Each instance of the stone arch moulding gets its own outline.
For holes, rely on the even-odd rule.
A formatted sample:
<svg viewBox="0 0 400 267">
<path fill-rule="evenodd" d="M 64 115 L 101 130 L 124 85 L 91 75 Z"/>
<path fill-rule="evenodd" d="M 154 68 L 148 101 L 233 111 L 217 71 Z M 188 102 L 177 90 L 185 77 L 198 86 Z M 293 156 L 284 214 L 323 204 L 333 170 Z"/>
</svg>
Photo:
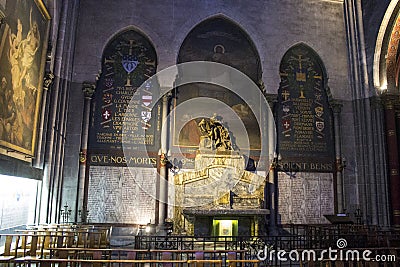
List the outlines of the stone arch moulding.
<svg viewBox="0 0 400 267">
<path fill-rule="evenodd" d="M 324 88 L 327 95 L 329 105 L 333 104 L 333 96 L 332 96 L 330 88 L 328 84 L 329 78 L 328 72 L 323 61 L 319 55 L 312 47 L 307 44 L 303 42 L 299 42 L 289 47 L 283 56 L 280 64 L 282 64 L 282 60 L 286 57 L 287 53 L 293 49 L 299 48 L 303 48 L 307 50 L 315 58 L 318 65 L 321 69 L 323 77 L 323 88 Z M 282 67 L 283 66 L 280 66 L 280 71 Z"/>
<path fill-rule="evenodd" d="M 180 27 L 174 39 L 174 44 L 173 51 L 176 51 L 176 62 L 178 62 L 179 53 L 182 45 L 184 41 L 190 33 L 191 31 L 204 22 L 217 18 L 222 18 L 236 26 L 241 31 L 245 33 L 248 38 L 251 42 L 260 59 L 260 64 L 265 61 L 264 53 L 258 53 L 258 51 L 262 51 L 262 43 L 261 38 L 258 34 L 257 30 L 250 25 L 246 24 L 246 20 L 242 22 L 239 18 L 234 18 L 224 13 L 218 12 L 220 13 L 215 13 L 204 17 L 200 16 L 196 16 L 191 20 L 184 23 L 182 27 Z"/>
<path fill-rule="evenodd" d="M 238 58 L 233 58 L 227 62 L 220 62 L 236 68 L 249 76 L 256 84 L 260 83 L 262 76 L 262 72 L 260 55 L 256 46 L 253 40 L 245 29 L 239 24 L 230 18 L 222 14 L 217 14 L 203 20 L 190 29 L 180 45 L 176 61 L 178 63 L 197 60 L 211 60 L 212 54 L 216 52 L 217 45 L 221 47 L 222 38 L 229 42 L 226 47 L 222 44 L 222 51 L 229 55 Z M 245 54 L 251 51 L 254 62 L 244 62 L 243 58 L 239 57 L 244 56 L 239 53 L 240 48 L 245 48 L 247 50 L 242 52 Z M 200 42 L 199 46 L 194 49 L 196 54 L 189 54 L 188 44 L 193 43 L 193 39 L 197 38 Z M 256 66 L 256 71 L 251 76 L 243 70 L 247 67 L 245 66 L 239 67 L 239 63 Z M 206 35 L 208 35 L 208 40 L 206 40 Z"/>
<path fill-rule="evenodd" d="M 380 90 L 384 90 L 388 89 L 392 93 L 398 85 L 398 79 L 395 74 L 398 73 L 398 50 L 400 35 L 400 20 L 399 15 L 400 3 L 396 0 L 392 0 L 387 9 L 383 19 L 378 34 L 375 47 L 373 69 L 373 81 L 375 89 Z"/>
<path fill-rule="evenodd" d="M 157 51 L 157 47 L 156 44 L 152 38 L 150 38 L 150 35 L 146 33 L 147 32 L 143 30 L 138 27 L 131 25 L 128 26 L 123 28 L 122 28 L 113 34 L 108 37 L 106 41 L 105 41 L 101 50 L 102 51 L 100 65 L 100 70 L 102 67 L 103 61 L 106 49 L 110 46 L 113 41 L 123 34 L 129 31 L 133 31 L 140 35 L 141 35 L 148 41 L 151 46 L 155 51 L 156 61 L 156 66 L 160 65 L 159 64 L 159 55 Z"/>
</svg>

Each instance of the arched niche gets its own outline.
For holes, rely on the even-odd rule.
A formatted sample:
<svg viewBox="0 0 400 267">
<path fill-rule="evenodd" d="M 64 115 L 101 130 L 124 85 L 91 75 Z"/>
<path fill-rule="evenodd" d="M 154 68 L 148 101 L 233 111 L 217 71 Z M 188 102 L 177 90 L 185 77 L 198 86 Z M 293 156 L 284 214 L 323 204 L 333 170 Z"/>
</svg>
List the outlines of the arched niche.
<svg viewBox="0 0 400 267">
<path fill-rule="evenodd" d="M 153 99 L 152 92 L 139 88 L 147 79 L 156 73 L 157 63 L 157 57 L 155 49 L 148 37 L 135 29 L 129 28 L 117 34 L 109 41 L 104 50 L 102 58 L 102 66 L 101 73 L 98 80 L 92 102 L 91 119 L 89 134 L 89 154 L 99 156 L 123 156 L 122 151 L 122 126 L 125 119 L 134 122 L 130 133 L 133 138 L 127 138 L 127 143 L 123 143 L 129 148 L 134 149 L 142 143 L 149 144 L 149 151 L 156 151 L 159 145 L 156 139 L 159 135 L 156 125 L 156 110 L 149 110 L 146 108 Z M 105 165 L 124 166 L 126 163 L 124 159 L 112 162 L 99 161 L 97 158 L 96 162 L 89 162 L 90 165 Z M 131 106 L 128 113 L 127 110 L 128 106 L 133 95 L 138 98 L 137 105 Z M 146 137 L 141 130 L 144 126 L 146 129 Z"/>
<path fill-rule="evenodd" d="M 276 112 L 277 116 L 277 124 L 279 140 L 278 149 L 282 160 L 282 168 L 286 171 L 290 171 L 295 168 L 295 171 L 328 172 L 335 172 L 334 161 L 335 157 L 334 150 L 333 119 L 330 104 L 330 93 L 327 86 L 327 76 L 324 65 L 316 52 L 307 45 L 303 43 L 299 43 L 290 48 L 285 54 L 282 59 L 279 70 L 281 79 L 278 94 L 278 103 Z"/>
<path fill-rule="evenodd" d="M 237 69 L 248 76 L 256 84 L 260 84 L 262 72 L 261 69 L 260 58 L 254 44 L 248 34 L 238 25 L 229 19 L 222 16 L 217 16 L 205 20 L 194 27 L 188 34 L 184 40 L 180 48 L 177 59 L 177 63 L 197 61 L 210 61 L 225 64 Z M 176 90 L 176 97 L 174 101 L 175 108 L 186 101 L 197 98 L 204 97 L 215 99 L 220 101 L 236 114 L 242 121 L 245 126 L 249 137 L 251 153 L 256 159 L 261 147 L 260 130 L 252 111 L 247 104 L 237 95 L 232 92 L 228 89 L 211 84 L 199 83 L 183 85 Z M 173 120 L 174 134 L 172 137 L 172 150 L 178 149 L 187 154 L 193 156 L 199 144 L 200 133 L 197 128 L 200 118 L 192 118 L 190 112 L 184 116 L 176 115 Z M 215 69 L 203 70 L 205 75 L 211 77 L 216 80 L 223 79 L 228 79 L 230 83 L 241 83 L 228 77 L 217 68 Z M 218 110 L 209 110 L 209 117 L 216 115 L 220 116 L 223 121 L 228 121 L 228 114 Z M 233 140 L 241 139 L 235 137 L 235 132 L 232 132 Z M 236 145 L 238 149 L 242 148 L 240 142 Z"/>
<path fill-rule="evenodd" d="M 160 142 L 160 127 L 158 127 L 158 115 L 160 111 L 160 105 L 156 103 L 153 109 L 148 108 L 151 102 L 157 100 L 158 95 L 153 95 L 152 90 L 147 90 L 151 85 L 147 79 L 156 73 L 157 63 L 157 57 L 155 49 L 149 38 L 144 34 L 134 29 L 126 29 L 117 34 L 109 41 L 104 50 L 102 58 L 102 68 L 91 103 L 89 133 L 86 168 L 84 205 L 89 212 L 87 219 L 92 222 L 101 223 L 127 223 L 144 224 L 155 220 L 157 168 L 157 154 Z M 142 144 L 148 144 L 147 151 L 144 151 Z M 122 126 L 127 126 L 123 133 Z M 128 126 L 124 124 L 128 120 Z M 123 139 L 122 134 L 127 137 Z"/>
<path fill-rule="evenodd" d="M 209 61 L 214 61 L 226 64 L 235 68 L 244 73 L 257 83 L 261 78 L 262 73 L 261 70 L 260 58 L 254 44 L 248 34 L 238 25 L 229 19 L 222 16 L 217 16 L 206 20 L 198 24 L 192 29 L 184 40 L 180 48 L 177 60 L 177 63 L 206 60 Z"/>
<path fill-rule="evenodd" d="M 327 76 L 324 65 L 316 52 L 310 47 L 302 42 L 291 47 L 282 58 L 279 70 L 281 79 L 278 91 L 278 99 L 275 111 L 278 135 L 278 153 L 276 169 L 278 174 L 279 202 L 278 209 L 281 223 L 314 224 L 327 223 L 324 214 L 334 214 L 336 201 L 334 177 L 336 173 L 333 126 L 333 116 L 330 104 L 330 95 L 327 85 Z"/>
</svg>

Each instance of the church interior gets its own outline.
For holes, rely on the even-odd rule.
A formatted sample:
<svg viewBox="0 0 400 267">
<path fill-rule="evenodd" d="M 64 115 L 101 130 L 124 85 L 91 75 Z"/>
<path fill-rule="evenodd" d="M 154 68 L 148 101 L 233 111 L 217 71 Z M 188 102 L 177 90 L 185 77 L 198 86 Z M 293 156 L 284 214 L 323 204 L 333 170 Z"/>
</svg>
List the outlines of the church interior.
<svg viewBox="0 0 400 267">
<path fill-rule="evenodd" d="M 232 0 L 154 0 L 150 1 L 98 0 L 0 0 L 0 266 L 31 264 L 47 266 L 107 266 L 121 263 L 140 266 L 400 266 L 400 2 L 396 0 Z"/>
</svg>

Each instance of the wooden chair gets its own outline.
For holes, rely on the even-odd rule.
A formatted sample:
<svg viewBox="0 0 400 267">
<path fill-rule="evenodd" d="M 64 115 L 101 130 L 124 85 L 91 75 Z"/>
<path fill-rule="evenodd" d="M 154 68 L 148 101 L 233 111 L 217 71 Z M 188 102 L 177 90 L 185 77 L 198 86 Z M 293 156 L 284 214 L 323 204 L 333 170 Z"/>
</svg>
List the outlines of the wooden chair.
<svg viewBox="0 0 400 267">
<path fill-rule="evenodd" d="M 56 240 L 55 236 L 50 234 L 51 233 L 46 232 L 46 234 L 42 236 L 41 235 L 40 250 L 40 257 L 43 258 L 50 258 L 51 254 L 51 248 L 55 247 L 56 241 Z"/>
<path fill-rule="evenodd" d="M 87 247 L 90 248 L 100 248 L 101 246 L 101 240 L 102 232 L 88 232 L 87 237 L 87 242 L 88 240 Z"/>
<path fill-rule="evenodd" d="M 84 248 L 88 246 L 88 232 L 86 231 L 82 231 L 80 229 L 77 233 L 76 247 L 79 247 Z"/>
<path fill-rule="evenodd" d="M 204 252 L 202 251 L 196 251 L 195 254 L 195 261 L 193 261 L 191 262 L 196 264 L 194 265 L 197 267 L 203 267 L 204 265 L 203 261 L 204 259 Z M 188 262 L 189 264 L 189 261 Z"/>
<path fill-rule="evenodd" d="M 14 254 L 16 258 L 23 257 L 27 256 L 29 252 L 30 248 L 30 238 L 31 236 L 26 234 L 16 235 L 15 241 Z"/>
<path fill-rule="evenodd" d="M 12 254 L 12 248 L 13 236 L 11 235 L 6 235 L 5 238 L 5 242 L 4 251 L 0 256 L 0 263 L 7 263 L 7 266 L 10 266 L 10 263 L 14 260 L 15 256 L 13 255 Z"/>
<path fill-rule="evenodd" d="M 23 238 L 26 243 L 25 246 L 27 248 L 25 251 L 25 255 L 21 257 L 17 257 L 14 259 L 16 263 L 17 262 L 26 262 L 30 261 L 34 259 L 37 259 L 42 257 L 40 250 L 38 250 L 38 247 L 40 247 L 39 242 L 39 236 L 35 235 L 32 236 Z"/>
<path fill-rule="evenodd" d="M 127 254 L 126 259 L 129 260 L 136 260 L 136 258 L 137 252 L 135 251 L 128 251 Z M 122 266 L 125 267 L 131 267 L 129 266 L 133 267 L 136 266 L 132 263 L 122 263 Z"/>
<path fill-rule="evenodd" d="M 162 260 L 172 260 L 172 252 L 162 252 Z M 173 267 L 172 263 L 162 263 L 162 266 L 165 267 Z"/>
<path fill-rule="evenodd" d="M 110 242 L 111 228 L 109 227 L 101 229 L 100 230 L 101 235 L 100 238 L 100 247 L 103 248 L 109 248 L 110 246 Z"/>
<path fill-rule="evenodd" d="M 252 265 L 250 266 L 257 267 L 258 267 L 260 262 L 259 260 L 243 260 L 239 259 L 229 260 L 229 258 L 226 262 L 230 265 L 227 266 L 236 266 L 237 263 L 241 263 L 239 264 L 246 263 L 252 263 Z"/>
<path fill-rule="evenodd" d="M 232 260 L 236 260 L 236 252 L 231 252 L 231 251 L 227 253 L 227 259 L 228 267 L 232 267 L 236 266 L 236 263 L 232 262 Z"/>
</svg>

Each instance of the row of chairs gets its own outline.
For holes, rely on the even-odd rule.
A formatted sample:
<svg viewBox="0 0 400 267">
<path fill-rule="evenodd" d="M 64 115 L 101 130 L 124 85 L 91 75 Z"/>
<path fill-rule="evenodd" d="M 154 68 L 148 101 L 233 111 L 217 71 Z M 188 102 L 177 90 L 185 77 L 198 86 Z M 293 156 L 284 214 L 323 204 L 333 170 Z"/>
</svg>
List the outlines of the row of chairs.
<svg viewBox="0 0 400 267">
<path fill-rule="evenodd" d="M 79 249 L 77 248 L 73 249 L 65 248 L 63 249 L 57 249 L 57 257 L 45 258 L 33 258 L 29 257 L 14 259 L 16 264 L 30 265 L 35 264 L 46 266 L 52 265 L 60 267 L 75 266 L 89 267 L 118 266 L 128 267 L 133 266 L 153 266 L 164 267 L 185 266 L 208 267 L 226 266 L 230 267 L 243 266 L 253 266 L 257 267 L 260 261 L 252 259 L 242 259 L 244 251 L 184 251 L 176 250 L 170 251 L 154 250 L 148 251 L 144 250 L 124 249 Z M 127 252 L 124 257 L 120 257 L 123 251 Z M 117 251 L 118 257 L 114 257 Z M 152 257 L 148 257 L 148 255 L 156 255 Z"/>
<path fill-rule="evenodd" d="M 36 228 L 29 227 L 29 229 L 16 231 L 14 234 L 10 234 L 0 235 L 0 244 L 4 243 L 4 246 L 0 248 L 0 263 L 6 263 L 8 264 L 15 261 L 16 259 L 23 260 L 27 258 L 32 259 L 43 259 L 52 257 L 52 249 L 59 248 L 92 248 L 94 249 L 109 248 L 110 242 L 111 229 L 103 227 L 90 227 L 86 228 L 80 227 L 54 227 L 50 228 L 34 227 Z"/>
</svg>

